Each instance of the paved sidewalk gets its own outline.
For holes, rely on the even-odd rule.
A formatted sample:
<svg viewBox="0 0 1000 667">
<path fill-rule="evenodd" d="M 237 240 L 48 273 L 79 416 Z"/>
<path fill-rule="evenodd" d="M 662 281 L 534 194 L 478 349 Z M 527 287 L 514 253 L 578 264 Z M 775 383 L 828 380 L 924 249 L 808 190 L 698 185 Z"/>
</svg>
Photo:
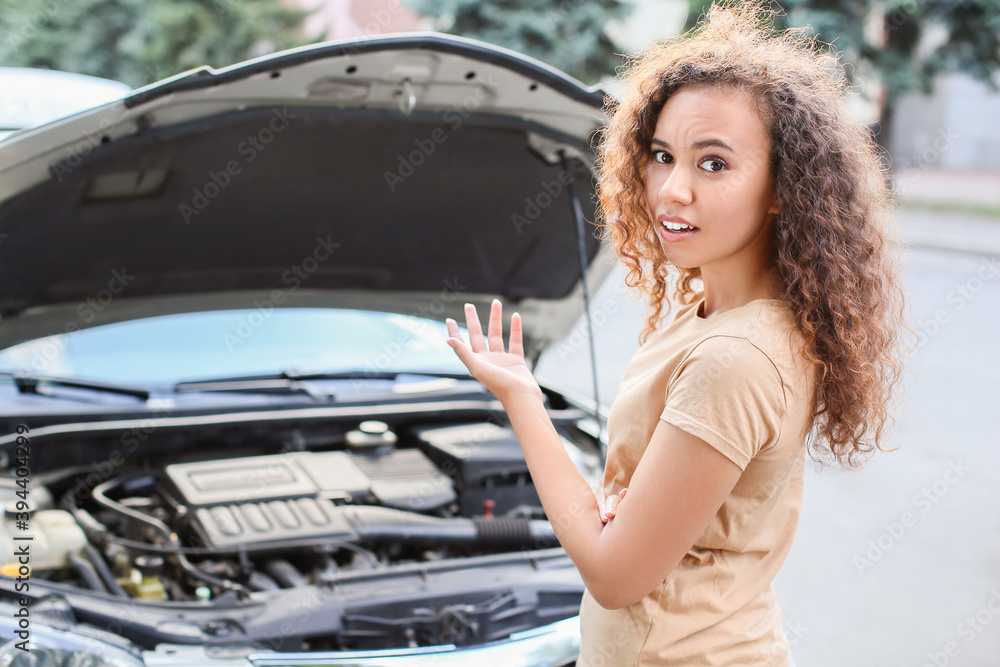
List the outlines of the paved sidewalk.
<svg viewBox="0 0 1000 667">
<path fill-rule="evenodd" d="M 1000 210 L 1000 169 L 945 170 L 928 167 L 918 167 L 898 170 L 893 177 L 900 199 L 904 202 L 936 204 L 951 204 L 961 206 L 993 207 Z"/>
<path fill-rule="evenodd" d="M 897 231 L 902 241 L 909 246 L 913 246 L 987 255 L 1000 255 L 1000 217 L 990 217 L 944 211 L 934 211 L 907 208 L 901 211 L 897 219 Z"/>
<path fill-rule="evenodd" d="M 893 175 L 902 208 L 897 219 L 899 236 L 908 245 L 987 255 L 1000 255 L 1000 170 L 945 170 L 925 168 L 905 170 Z"/>
</svg>

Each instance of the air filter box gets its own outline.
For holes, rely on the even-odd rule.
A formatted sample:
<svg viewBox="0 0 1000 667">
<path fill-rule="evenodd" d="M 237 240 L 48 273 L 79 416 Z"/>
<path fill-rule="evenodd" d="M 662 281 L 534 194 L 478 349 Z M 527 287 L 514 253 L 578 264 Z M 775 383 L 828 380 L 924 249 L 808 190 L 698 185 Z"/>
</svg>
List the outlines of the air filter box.
<svg viewBox="0 0 1000 667">
<path fill-rule="evenodd" d="M 540 506 L 540 501 L 532 483 L 520 445 L 512 429 L 487 422 L 478 422 L 451 426 L 413 429 L 418 445 L 439 468 L 452 477 L 459 495 L 462 516 L 475 516 L 483 514 L 485 500 L 494 500 L 494 513 L 501 515 L 520 505 Z"/>
</svg>

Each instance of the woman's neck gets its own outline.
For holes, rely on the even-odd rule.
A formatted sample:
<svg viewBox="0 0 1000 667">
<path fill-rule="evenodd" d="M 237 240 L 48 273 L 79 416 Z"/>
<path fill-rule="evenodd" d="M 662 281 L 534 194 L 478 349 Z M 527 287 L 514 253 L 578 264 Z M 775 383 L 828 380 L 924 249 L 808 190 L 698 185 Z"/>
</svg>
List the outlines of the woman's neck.
<svg viewBox="0 0 1000 667">
<path fill-rule="evenodd" d="M 757 271 L 741 274 L 727 273 L 719 276 L 703 267 L 701 277 L 704 288 L 704 305 L 702 317 L 707 318 L 719 313 L 747 304 L 754 300 L 779 298 L 779 281 L 776 271 L 763 268 Z"/>
</svg>

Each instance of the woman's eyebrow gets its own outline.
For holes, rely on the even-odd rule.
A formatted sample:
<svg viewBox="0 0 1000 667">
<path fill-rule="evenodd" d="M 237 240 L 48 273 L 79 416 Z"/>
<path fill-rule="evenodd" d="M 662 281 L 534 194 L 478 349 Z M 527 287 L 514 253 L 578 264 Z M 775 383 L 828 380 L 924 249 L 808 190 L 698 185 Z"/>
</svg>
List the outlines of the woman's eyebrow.
<svg viewBox="0 0 1000 667">
<path fill-rule="evenodd" d="M 736 152 L 727 144 L 720 139 L 712 138 L 700 140 L 691 145 L 690 149 L 697 149 L 709 147 L 719 147 L 734 153 Z M 651 145 L 658 146 L 669 149 L 670 147 L 669 143 L 660 139 L 654 138 L 651 141 Z"/>
</svg>

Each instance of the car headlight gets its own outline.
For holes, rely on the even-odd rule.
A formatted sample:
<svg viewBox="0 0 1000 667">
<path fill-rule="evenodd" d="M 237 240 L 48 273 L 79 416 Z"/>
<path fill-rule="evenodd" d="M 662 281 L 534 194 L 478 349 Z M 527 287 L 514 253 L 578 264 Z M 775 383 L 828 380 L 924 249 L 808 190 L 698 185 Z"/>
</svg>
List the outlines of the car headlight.
<svg viewBox="0 0 1000 667">
<path fill-rule="evenodd" d="M 3 605 L 0 618 L 0 636 L 5 643 L 0 649 L 0 667 L 145 667 L 142 658 L 118 646 L 75 632 L 60 630 L 39 624 L 30 616 L 25 623 L 8 610 L 9 605 Z"/>
</svg>

